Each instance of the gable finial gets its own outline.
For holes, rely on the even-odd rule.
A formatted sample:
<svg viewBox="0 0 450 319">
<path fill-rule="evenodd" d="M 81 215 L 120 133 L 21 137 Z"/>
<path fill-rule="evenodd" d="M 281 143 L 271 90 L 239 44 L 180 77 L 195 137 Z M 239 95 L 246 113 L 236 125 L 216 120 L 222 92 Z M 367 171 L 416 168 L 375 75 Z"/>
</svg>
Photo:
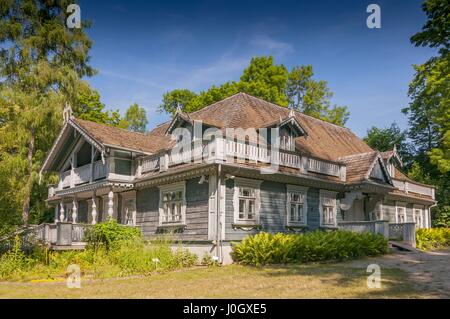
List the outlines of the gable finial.
<svg viewBox="0 0 450 319">
<path fill-rule="evenodd" d="M 397 152 L 397 148 L 396 144 L 394 144 L 393 151 L 394 152 L 396 153 Z"/>
<path fill-rule="evenodd" d="M 177 102 L 177 103 L 176 113 L 174 114 L 182 113 L 182 108 L 181 103 Z"/>
<path fill-rule="evenodd" d="M 295 113 L 294 112 L 293 107 L 290 108 L 289 117 L 295 117 Z"/>
<path fill-rule="evenodd" d="M 63 122 L 64 124 L 68 122 L 69 120 L 73 118 L 73 112 L 71 106 L 67 101 L 66 103 L 63 112 Z"/>
</svg>

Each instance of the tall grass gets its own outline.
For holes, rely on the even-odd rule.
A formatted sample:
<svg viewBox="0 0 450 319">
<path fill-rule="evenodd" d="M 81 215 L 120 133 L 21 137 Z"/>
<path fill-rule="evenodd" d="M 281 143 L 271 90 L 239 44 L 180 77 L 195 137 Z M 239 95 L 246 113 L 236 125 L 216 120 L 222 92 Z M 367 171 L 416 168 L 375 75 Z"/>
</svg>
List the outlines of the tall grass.
<svg viewBox="0 0 450 319">
<path fill-rule="evenodd" d="M 284 234 L 280 233 L 276 234 L 262 233 L 255 235 L 246 237 L 243 241 L 233 246 L 233 250 L 232 255 L 234 260 L 246 264 L 254 265 L 271 264 L 301 263 L 321 261 L 342 260 L 359 258 L 365 256 L 373 256 L 383 254 L 388 251 L 388 241 L 382 236 L 377 234 L 365 233 L 357 233 L 346 231 L 338 231 L 330 232 L 316 231 L 302 234 Z"/>
<path fill-rule="evenodd" d="M 13 249 L 0 256 L 0 280 L 9 280 L 52 279 L 65 276 L 67 267 L 72 264 L 79 265 L 83 275 L 96 278 L 136 275 L 145 275 L 155 272 L 162 272 L 194 265 L 197 261 L 197 256 L 180 247 L 174 251 L 171 247 L 171 243 L 167 238 L 148 243 L 144 242 L 139 230 L 112 223 L 106 225 L 94 227 L 89 238 L 89 243 L 86 249 L 82 251 L 52 251 L 38 246 L 28 255 L 20 250 L 20 240 L 18 239 Z"/>
<path fill-rule="evenodd" d="M 416 248 L 423 250 L 429 250 L 450 247 L 450 228 L 433 228 L 429 229 L 418 229 L 416 232 Z"/>
</svg>

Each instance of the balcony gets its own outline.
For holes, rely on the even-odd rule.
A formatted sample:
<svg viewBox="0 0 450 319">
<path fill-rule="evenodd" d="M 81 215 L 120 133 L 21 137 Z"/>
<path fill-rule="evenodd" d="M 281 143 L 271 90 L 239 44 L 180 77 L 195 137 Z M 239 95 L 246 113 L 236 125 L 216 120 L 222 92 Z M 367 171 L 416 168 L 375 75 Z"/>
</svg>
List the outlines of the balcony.
<svg viewBox="0 0 450 319">
<path fill-rule="evenodd" d="M 54 196 L 58 190 L 60 190 L 91 182 L 102 179 L 107 177 L 107 165 L 102 163 L 102 161 L 98 161 L 91 164 L 89 164 L 66 171 L 60 174 L 60 180 L 58 185 L 49 185 L 48 192 L 48 196 L 49 198 Z"/>
<path fill-rule="evenodd" d="M 221 161 L 233 161 L 239 163 L 249 162 L 250 163 L 277 164 L 282 167 L 286 167 L 296 169 L 300 172 L 304 173 L 311 172 L 337 177 L 341 180 L 345 180 L 345 166 L 341 164 L 335 163 L 304 157 L 293 151 L 280 149 L 275 153 L 270 146 L 262 146 L 248 142 L 228 140 L 220 138 L 217 138 L 212 141 L 193 142 L 190 147 L 186 147 L 180 152 L 167 151 L 151 155 L 143 158 L 141 164 L 141 168 L 137 170 L 137 176 L 150 172 L 165 171 L 174 166 L 184 163 L 194 163 Z"/>
<path fill-rule="evenodd" d="M 433 199 L 435 199 L 435 188 L 424 185 L 418 184 L 412 182 L 404 181 L 393 179 L 393 183 L 395 187 L 403 191 L 408 194 L 410 192 L 414 193 L 431 197 Z"/>
</svg>

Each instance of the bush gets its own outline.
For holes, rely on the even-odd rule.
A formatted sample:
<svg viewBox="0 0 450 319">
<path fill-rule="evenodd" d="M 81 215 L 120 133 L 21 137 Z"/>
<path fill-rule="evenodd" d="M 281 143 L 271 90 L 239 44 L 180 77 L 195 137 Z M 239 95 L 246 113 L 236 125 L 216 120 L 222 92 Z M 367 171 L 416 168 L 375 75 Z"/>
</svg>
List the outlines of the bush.
<svg viewBox="0 0 450 319">
<path fill-rule="evenodd" d="M 172 250 L 170 241 L 165 239 L 146 244 L 137 229 L 118 225 L 113 222 L 109 222 L 104 225 L 100 224 L 91 231 L 90 244 L 84 251 L 49 251 L 45 248 L 37 247 L 28 255 L 21 250 L 21 242 L 18 236 L 13 249 L 0 256 L 0 279 L 18 280 L 27 279 L 40 279 L 53 280 L 54 278 L 66 276 L 67 267 L 72 264 L 76 264 L 80 266 L 82 274 L 92 277 L 110 277 L 134 275 L 146 275 L 156 271 L 161 272 L 192 266 L 197 262 L 197 256 L 182 248 Z"/>
<path fill-rule="evenodd" d="M 330 232 L 317 231 L 301 234 L 279 234 L 260 233 L 256 235 L 246 237 L 243 241 L 233 246 L 232 256 L 234 260 L 246 264 L 254 265 L 271 264 L 301 263 L 321 261 L 342 260 L 353 259 L 368 256 L 374 256 L 387 253 L 388 249 L 388 242 L 384 237 L 378 234 L 366 233 L 358 233 L 346 231 L 338 231 Z"/>
<path fill-rule="evenodd" d="M 450 247 L 450 228 L 433 228 L 429 229 L 418 229 L 416 232 L 416 246 L 418 249 L 425 250 L 438 249 L 443 248 Z"/>
<path fill-rule="evenodd" d="M 142 236 L 140 230 L 134 227 L 127 226 L 119 224 L 116 220 L 111 220 L 104 223 L 99 223 L 97 224 L 87 231 L 85 238 L 89 245 L 97 248 L 104 245 L 107 250 L 112 246 L 123 241 L 127 241 L 142 240 Z"/>
<path fill-rule="evenodd" d="M 14 245 L 11 250 L 6 252 L 0 256 L 0 278 L 11 276 L 12 274 L 19 275 L 24 271 L 30 269 L 33 263 L 33 260 L 27 257 L 21 249 L 21 242 L 20 237 L 16 236 L 14 241 Z"/>
</svg>

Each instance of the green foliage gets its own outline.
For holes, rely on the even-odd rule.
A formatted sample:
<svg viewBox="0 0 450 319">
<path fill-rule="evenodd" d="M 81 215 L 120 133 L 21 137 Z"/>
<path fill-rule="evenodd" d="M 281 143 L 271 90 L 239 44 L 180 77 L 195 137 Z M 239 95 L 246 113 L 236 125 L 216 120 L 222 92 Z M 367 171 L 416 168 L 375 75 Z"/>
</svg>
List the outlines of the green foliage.
<svg viewBox="0 0 450 319">
<path fill-rule="evenodd" d="M 98 92 L 89 88 L 86 89 L 78 93 L 76 101 L 73 107 L 74 116 L 78 118 L 99 123 L 122 128 L 127 128 L 128 124 L 121 119 L 120 114 L 118 110 L 113 111 L 105 110 L 105 106 L 100 100 L 100 96 Z"/>
<path fill-rule="evenodd" d="M 103 223 L 99 223 L 95 225 L 90 229 L 88 231 L 85 239 L 88 243 L 90 245 L 96 248 L 103 245 L 107 249 L 121 243 L 122 241 L 135 240 L 139 240 L 143 238 L 140 231 L 138 228 L 127 226 L 120 224 L 115 220 L 111 220 Z"/>
<path fill-rule="evenodd" d="M 140 107 L 137 103 L 133 103 L 128 109 L 125 114 L 124 119 L 128 124 L 128 130 L 138 132 L 144 133 L 146 130 L 146 126 L 148 122 L 145 109 Z"/>
<path fill-rule="evenodd" d="M 14 273 L 15 275 L 20 274 L 25 271 L 33 264 L 33 260 L 29 258 L 22 252 L 21 248 L 21 244 L 20 237 L 16 236 L 12 250 L 8 251 L 0 256 L 0 278 L 4 278 L 9 276 Z"/>
<path fill-rule="evenodd" d="M 416 232 L 416 248 L 423 250 L 431 250 L 436 249 L 445 248 L 450 246 L 450 228 L 433 228 L 429 229 L 418 229 Z"/>
<path fill-rule="evenodd" d="M 16 224 L 19 217 L 26 224 L 40 218 L 44 213 L 43 202 L 45 195 L 43 188 L 37 187 L 37 173 L 47 152 L 60 129 L 62 108 L 66 101 L 75 104 L 78 91 L 87 86 L 81 77 L 94 75 L 95 71 L 89 64 L 89 52 L 91 43 L 84 30 L 89 24 L 83 21 L 82 28 L 71 30 L 66 27 L 67 6 L 74 1 L 62 0 L 58 1 L 28 0 L 7 0 L 0 3 L 0 99 L 0 188 L 0 217 L 9 216 L 1 223 Z"/>
<path fill-rule="evenodd" d="M 392 123 L 389 127 L 379 128 L 373 126 L 368 130 L 365 138 L 364 136 L 364 141 L 371 147 L 381 152 L 392 150 L 395 146 L 400 156 L 405 163 L 408 163 L 411 156 L 411 146 L 407 142 L 407 132 L 400 129 L 400 128 L 396 123 Z"/>
<path fill-rule="evenodd" d="M 411 42 L 418 46 L 424 46 L 435 47 L 445 49 L 450 49 L 450 18 L 449 20 L 450 12 L 450 6 L 448 0 L 425 0 L 422 6 L 423 10 L 427 15 L 428 19 L 420 32 L 411 37 Z"/>
<path fill-rule="evenodd" d="M 52 280 L 56 278 L 62 278 L 66 276 L 67 267 L 72 264 L 79 265 L 83 276 L 102 278 L 135 275 L 146 275 L 156 272 L 163 272 L 181 268 L 193 266 L 197 261 L 197 256 L 182 248 L 172 250 L 169 241 L 156 241 L 146 245 L 141 237 L 133 236 L 116 236 L 116 237 L 107 250 L 106 245 L 89 246 L 83 251 L 50 251 L 38 247 L 28 256 L 20 250 L 20 240 L 13 249 L 0 256 L 0 279 L 19 280 L 27 279 Z"/>
<path fill-rule="evenodd" d="M 409 86 L 408 94 L 411 100 L 410 105 L 402 110 L 408 117 L 409 128 L 408 135 L 414 147 L 414 162 L 416 162 L 408 174 L 426 182 L 437 186 L 436 198 L 439 205 L 432 210 L 433 222 L 434 226 L 450 226 L 450 100 L 450 57 L 449 24 L 450 6 L 448 1 L 434 0 L 425 0 L 422 7 L 428 18 L 421 31 L 411 37 L 411 42 L 417 46 L 427 46 L 439 49 L 438 54 L 421 65 L 414 65 L 415 75 Z"/>
<path fill-rule="evenodd" d="M 233 81 L 227 82 L 219 86 L 214 85 L 198 94 L 185 89 L 178 89 L 165 93 L 159 109 L 168 113 L 174 114 L 179 106 L 185 112 L 192 112 L 237 93 L 243 92 L 283 106 L 290 105 L 306 114 L 343 126 L 348 119 L 349 113 L 346 107 L 336 106 L 330 107 L 330 100 L 333 94 L 329 89 L 326 81 L 317 81 L 312 79 L 313 74 L 311 66 L 294 67 L 290 73 L 284 65 L 276 65 L 271 56 L 253 57 L 247 68 L 245 68 L 238 82 Z"/>
<path fill-rule="evenodd" d="M 318 118 L 343 126 L 348 119 L 349 113 L 346 106 L 334 106 L 330 109 L 330 99 L 332 98 L 333 94 L 327 85 L 327 82 L 322 80 L 318 81 L 314 80 L 313 77 L 314 73 L 311 65 L 294 67 L 289 74 L 286 86 L 286 94 L 290 106 L 308 115 Z"/>
<path fill-rule="evenodd" d="M 202 258 L 201 263 L 204 266 L 212 267 L 213 266 L 217 266 L 219 265 L 218 261 L 213 259 L 211 255 L 212 254 L 206 253 L 205 252 Z"/>
<path fill-rule="evenodd" d="M 335 260 L 342 260 L 353 259 L 368 256 L 374 256 L 386 253 L 388 249 L 387 241 L 383 236 L 369 233 L 357 233 L 345 231 L 338 231 L 330 232 L 316 231 L 302 234 L 284 234 L 280 233 L 276 234 L 264 233 L 246 237 L 243 241 L 233 246 L 233 259 L 241 263 L 253 265 L 294 263 L 319 262 Z"/>
</svg>

